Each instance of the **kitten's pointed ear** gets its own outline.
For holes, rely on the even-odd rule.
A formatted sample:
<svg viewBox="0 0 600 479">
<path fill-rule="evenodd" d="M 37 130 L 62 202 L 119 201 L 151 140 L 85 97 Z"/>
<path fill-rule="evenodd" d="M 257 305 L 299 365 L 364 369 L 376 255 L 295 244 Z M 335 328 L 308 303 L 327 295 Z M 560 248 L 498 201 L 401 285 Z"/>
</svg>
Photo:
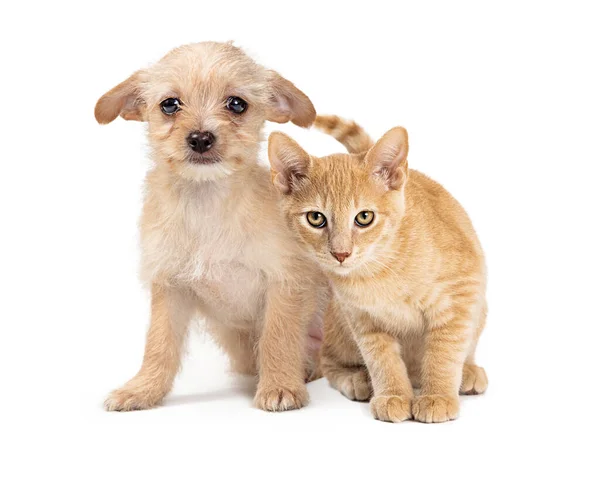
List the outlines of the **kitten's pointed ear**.
<svg viewBox="0 0 600 479">
<path fill-rule="evenodd" d="M 310 99 L 291 82 L 281 76 L 273 70 L 268 70 L 268 80 L 270 92 L 270 96 L 267 117 L 269 121 L 280 123 L 284 123 L 291 121 L 295 124 L 302 127 L 308 127 L 313 123 L 316 117 L 316 111 Z"/>
<path fill-rule="evenodd" d="M 374 176 L 382 180 L 388 189 L 399 190 L 403 187 L 408 177 L 408 164 L 407 160 L 408 148 L 408 138 L 407 131 L 401 127 L 397 127 L 390 130 L 370 149 L 366 155 L 365 160 L 372 169 Z"/>
<path fill-rule="evenodd" d="M 273 183 L 283 195 L 291 193 L 300 180 L 306 176 L 310 162 L 310 156 L 293 140 L 282 132 L 274 132 L 269 136 L 268 145 L 268 155 L 271 166 L 271 176 Z"/>
<path fill-rule="evenodd" d="M 119 115 L 126 120 L 145 121 L 145 105 L 139 94 L 140 86 L 140 81 L 143 73 L 138 71 L 121 83 L 102 96 L 98 101 L 95 107 L 95 117 L 99 124 L 106 124 L 112 122 Z"/>
</svg>

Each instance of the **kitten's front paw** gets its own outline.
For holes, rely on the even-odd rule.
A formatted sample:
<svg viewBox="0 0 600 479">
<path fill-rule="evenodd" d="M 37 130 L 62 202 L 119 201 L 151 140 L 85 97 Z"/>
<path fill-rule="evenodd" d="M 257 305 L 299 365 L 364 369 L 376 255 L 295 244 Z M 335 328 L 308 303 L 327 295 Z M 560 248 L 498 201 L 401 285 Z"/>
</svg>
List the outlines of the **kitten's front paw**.
<svg viewBox="0 0 600 479">
<path fill-rule="evenodd" d="M 374 417 L 378 420 L 397 423 L 412 418 L 411 407 L 411 399 L 404 396 L 391 396 L 374 396 L 370 403 L 371 411 Z"/>
<path fill-rule="evenodd" d="M 272 386 L 263 386 L 259 385 L 254 401 L 255 406 L 266 411 L 283 411 L 301 408 L 309 403 L 308 392 L 304 384 L 292 388 L 287 388 Z"/>
<path fill-rule="evenodd" d="M 431 395 L 424 395 L 419 397 L 414 400 L 412 408 L 414 419 L 421 422 L 430 423 L 437 423 L 457 419 L 459 410 L 459 402 L 458 397 L 433 394 Z"/>
<path fill-rule="evenodd" d="M 104 406 L 107 411 L 127 411 L 140 410 L 152 408 L 160 403 L 164 396 L 163 394 L 158 394 L 141 387 L 128 387 L 127 385 L 122 388 L 111 392 L 105 401 Z"/>
<path fill-rule="evenodd" d="M 475 395 L 484 393 L 487 389 L 488 381 L 487 376 L 483 368 L 473 364 L 465 364 L 463 367 L 463 372 L 460 393 L 467 395 Z"/>
<path fill-rule="evenodd" d="M 337 382 L 338 390 L 346 397 L 351 400 L 362 401 L 366 401 L 370 398 L 372 393 L 369 376 L 366 370 L 362 368 L 358 370 L 348 369 L 346 373 L 337 378 Z"/>
</svg>

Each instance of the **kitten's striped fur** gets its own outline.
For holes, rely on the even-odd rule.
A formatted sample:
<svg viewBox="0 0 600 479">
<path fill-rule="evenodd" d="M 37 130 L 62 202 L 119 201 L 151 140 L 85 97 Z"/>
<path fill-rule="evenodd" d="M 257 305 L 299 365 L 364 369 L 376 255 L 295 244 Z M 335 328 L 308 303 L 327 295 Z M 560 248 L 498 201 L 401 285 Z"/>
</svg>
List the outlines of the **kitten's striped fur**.
<svg viewBox="0 0 600 479">
<path fill-rule="evenodd" d="M 376 419 L 397 422 L 412 418 L 424 422 L 440 422 L 457 418 L 459 406 L 458 393 L 478 394 L 486 390 L 487 380 L 484 370 L 475 364 L 474 355 L 478 339 L 486 320 L 486 272 L 483 252 L 467 214 L 454 198 L 439 184 L 415 170 L 409 170 L 407 162 L 408 142 L 406 131 L 400 127 L 390 130 L 374 145 L 364 130 L 354 123 L 335 117 L 320 117 L 314 122 L 317 127 L 335 137 L 347 147 L 351 154 L 336 154 L 321 158 L 310 157 L 299 145 L 282 133 L 273 133 L 269 140 L 269 155 L 276 184 L 282 193 L 282 207 L 288 222 L 307 255 L 319 264 L 333 285 L 334 296 L 325 319 L 325 335 L 321 364 L 323 372 L 333 386 L 351 399 L 366 400 L 372 395 L 371 408 Z M 367 227 L 359 227 L 353 220 L 360 211 L 374 211 L 374 221 Z M 325 225 L 316 229 L 307 220 L 307 213 L 316 211 L 326 218 Z M 412 387 L 421 387 L 421 394 L 415 398 Z"/>
<path fill-rule="evenodd" d="M 314 123 L 314 127 L 318 128 L 325 133 L 329 134 L 346 147 L 349 153 L 364 153 L 373 146 L 373 141 L 363 128 L 353 121 L 344 119 L 333 115 L 318 115 Z"/>
</svg>

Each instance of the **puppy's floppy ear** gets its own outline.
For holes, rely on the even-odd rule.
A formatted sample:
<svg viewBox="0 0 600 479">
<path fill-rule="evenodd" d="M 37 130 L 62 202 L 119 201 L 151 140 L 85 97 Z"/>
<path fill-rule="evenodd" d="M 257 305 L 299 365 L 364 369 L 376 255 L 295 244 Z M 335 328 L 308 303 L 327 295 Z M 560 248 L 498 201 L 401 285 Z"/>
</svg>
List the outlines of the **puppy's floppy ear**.
<svg viewBox="0 0 600 479">
<path fill-rule="evenodd" d="M 291 121 L 295 124 L 302 127 L 307 127 L 311 125 L 315 119 L 316 115 L 315 109 L 309 98 L 292 83 L 272 70 L 268 70 L 268 77 L 270 92 L 270 96 L 267 116 L 267 120 L 279 123 L 284 123 Z"/>
<path fill-rule="evenodd" d="M 268 145 L 268 155 L 271 166 L 271 176 L 273 183 L 283 195 L 291 193 L 300 180 L 306 176 L 310 162 L 310 156 L 293 140 L 282 132 L 274 132 L 269 136 Z"/>
<path fill-rule="evenodd" d="M 140 81 L 143 73 L 138 71 L 121 83 L 102 96 L 98 101 L 95 107 L 95 117 L 99 124 L 106 124 L 112 122 L 119 115 L 126 120 L 145 121 L 145 104 L 139 95 Z"/>
<path fill-rule="evenodd" d="M 388 189 L 397 190 L 401 190 L 405 184 L 408 177 L 408 164 L 407 160 L 408 148 L 408 138 L 407 131 L 401 127 L 397 127 L 388 131 L 368 152 L 365 157 L 366 162 L 372 170 L 374 175 L 382 180 Z"/>
</svg>

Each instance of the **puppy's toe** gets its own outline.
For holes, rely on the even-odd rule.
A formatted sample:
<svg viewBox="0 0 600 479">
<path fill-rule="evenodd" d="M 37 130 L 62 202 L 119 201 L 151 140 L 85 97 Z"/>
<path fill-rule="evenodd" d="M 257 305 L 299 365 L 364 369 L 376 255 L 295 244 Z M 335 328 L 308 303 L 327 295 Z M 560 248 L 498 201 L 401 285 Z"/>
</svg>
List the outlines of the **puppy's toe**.
<svg viewBox="0 0 600 479">
<path fill-rule="evenodd" d="M 146 389 L 140 388 L 130 388 L 126 386 L 110 393 L 104 402 L 104 406 L 107 411 L 128 411 L 148 409 L 155 407 L 161 402 L 163 395 L 155 393 Z"/>
<path fill-rule="evenodd" d="M 266 411 L 283 411 L 302 408 L 308 403 L 308 393 L 304 384 L 290 388 L 273 386 L 269 387 L 259 386 L 254 401 L 256 407 Z"/>
</svg>

